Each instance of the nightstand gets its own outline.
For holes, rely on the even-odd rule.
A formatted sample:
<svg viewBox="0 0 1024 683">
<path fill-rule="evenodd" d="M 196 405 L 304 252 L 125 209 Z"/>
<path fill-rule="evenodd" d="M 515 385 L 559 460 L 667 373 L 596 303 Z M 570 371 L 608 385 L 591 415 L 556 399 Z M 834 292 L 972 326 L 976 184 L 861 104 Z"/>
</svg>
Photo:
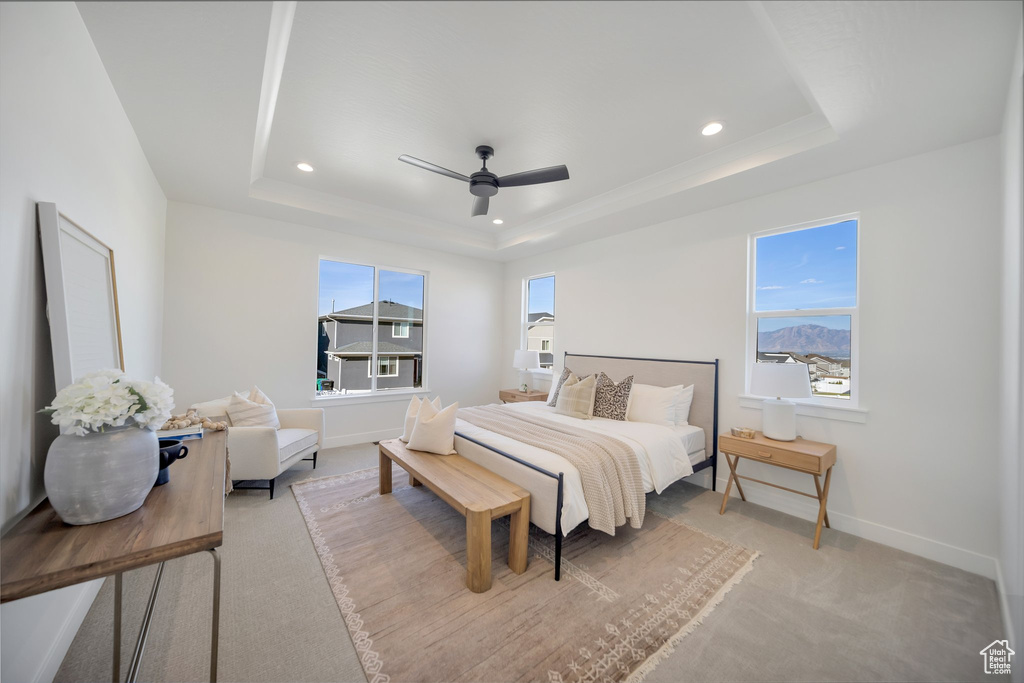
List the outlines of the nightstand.
<svg viewBox="0 0 1024 683">
<path fill-rule="evenodd" d="M 719 435 L 719 449 L 725 456 L 730 468 L 730 474 L 724 494 L 720 514 L 724 514 L 733 482 L 742 500 L 746 499 L 739 480 L 743 479 L 771 486 L 819 500 L 819 511 L 813 545 L 818 550 L 822 524 L 830 528 L 826 508 L 832 470 L 836 462 L 836 446 L 797 438 L 793 441 L 777 441 L 766 437 L 759 430 L 751 440 L 727 435 Z M 740 457 L 810 474 L 814 480 L 816 495 L 799 491 L 768 482 L 736 474 Z M 823 473 L 825 478 L 823 487 L 818 477 Z"/>
<path fill-rule="evenodd" d="M 548 396 L 548 391 L 542 391 L 532 390 L 525 392 L 516 389 L 499 390 L 499 399 L 505 403 L 532 401 L 546 401 Z"/>
</svg>

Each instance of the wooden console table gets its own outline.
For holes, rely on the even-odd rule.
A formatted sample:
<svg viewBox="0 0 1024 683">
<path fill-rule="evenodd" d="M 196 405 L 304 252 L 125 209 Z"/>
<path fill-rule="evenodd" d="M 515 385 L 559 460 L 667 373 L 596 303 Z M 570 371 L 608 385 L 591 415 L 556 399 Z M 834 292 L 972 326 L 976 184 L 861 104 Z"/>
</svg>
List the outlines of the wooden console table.
<svg viewBox="0 0 1024 683">
<path fill-rule="evenodd" d="M 222 543 L 223 535 L 226 446 L 225 432 L 206 431 L 204 438 L 187 440 L 189 454 L 170 468 L 170 483 L 152 489 L 142 507 L 130 514 L 102 523 L 80 526 L 67 525 L 60 520 L 46 499 L 3 536 L 0 546 L 0 602 L 8 602 L 63 587 L 114 575 L 113 682 L 120 681 L 122 578 L 123 572 L 159 563 L 126 681 L 137 680 L 164 564 L 168 560 L 198 552 L 210 552 L 214 560 L 210 681 L 216 681 L 219 626 L 220 588 L 220 558 L 216 550 Z"/>
<path fill-rule="evenodd" d="M 725 455 L 730 468 L 730 474 L 724 494 L 720 514 L 724 514 L 731 488 L 734 483 L 742 500 L 746 501 L 739 479 L 756 482 L 815 499 L 820 503 L 813 544 L 813 549 L 818 549 L 823 524 L 830 528 L 826 507 L 830 485 L 832 469 L 836 462 L 836 446 L 798 438 L 792 441 L 779 441 L 765 437 L 759 430 L 753 439 L 745 439 L 728 435 L 719 435 L 719 451 Z M 810 474 L 814 480 L 816 495 L 793 489 L 743 475 L 737 473 L 740 457 L 759 461 L 780 467 Z M 819 479 L 820 474 L 825 476 L 823 487 Z"/>
</svg>

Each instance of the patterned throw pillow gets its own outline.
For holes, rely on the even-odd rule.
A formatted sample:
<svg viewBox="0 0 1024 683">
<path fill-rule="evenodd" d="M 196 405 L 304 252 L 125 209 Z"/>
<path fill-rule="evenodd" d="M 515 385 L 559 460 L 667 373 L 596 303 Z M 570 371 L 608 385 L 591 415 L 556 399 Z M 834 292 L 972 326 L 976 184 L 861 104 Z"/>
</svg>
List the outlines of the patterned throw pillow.
<svg viewBox="0 0 1024 683">
<path fill-rule="evenodd" d="M 562 374 L 557 382 L 555 390 L 550 400 L 547 405 L 554 408 L 556 406 L 559 393 L 563 385 L 569 377 L 573 374 L 570 369 L 566 367 L 563 370 Z"/>
<path fill-rule="evenodd" d="M 598 417 L 622 421 L 626 420 L 633 380 L 632 374 L 617 384 L 602 371 L 597 377 L 595 401 L 593 413 L 594 417 Z"/>
<path fill-rule="evenodd" d="M 561 388 L 555 409 L 557 413 L 581 419 L 591 419 L 593 414 L 594 400 L 596 388 L 596 378 L 593 374 L 580 381 L 574 374 L 571 374 Z"/>
</svg>

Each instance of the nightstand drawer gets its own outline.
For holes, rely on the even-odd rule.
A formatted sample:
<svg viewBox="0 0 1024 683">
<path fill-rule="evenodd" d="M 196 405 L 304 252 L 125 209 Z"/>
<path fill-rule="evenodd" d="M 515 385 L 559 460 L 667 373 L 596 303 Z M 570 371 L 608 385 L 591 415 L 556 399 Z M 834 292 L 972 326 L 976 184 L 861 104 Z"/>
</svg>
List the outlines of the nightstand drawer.
<svg viewBox="0 0 1024 683">
<path fill-rule="evenodd" d="M 795 468 L 814 473 L 820 473 L 821 458 L 770 446 L 759 442 L 745 442 L 739 439 L 729 439 L 727 443 L 722 443 L 722 450 L 732 454 L 770 462 L 780 465 Z"/>
</svg>

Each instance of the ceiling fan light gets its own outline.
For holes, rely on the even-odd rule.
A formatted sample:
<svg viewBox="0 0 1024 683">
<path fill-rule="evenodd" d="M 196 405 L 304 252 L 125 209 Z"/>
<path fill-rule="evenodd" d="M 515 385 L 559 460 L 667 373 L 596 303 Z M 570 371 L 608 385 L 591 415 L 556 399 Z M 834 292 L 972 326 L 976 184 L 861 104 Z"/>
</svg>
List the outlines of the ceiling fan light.
<svg viewBox="0 0 1024 683">
<path fill-rule="evenodd" d="M 716 134 L 720 132 L 724 127 L 721 122 L 714 121 L 707 124 L 703 127 L 701 131 L 702 135 L 707 136 L 711 136 Z"/>
<path fill-rule="evenodd" d="M 315 170 L 313 166 L 305 162 L 299 162 L 296 166 L 299 170 L 307 173 L 312 172 Z"/>
</svg>

